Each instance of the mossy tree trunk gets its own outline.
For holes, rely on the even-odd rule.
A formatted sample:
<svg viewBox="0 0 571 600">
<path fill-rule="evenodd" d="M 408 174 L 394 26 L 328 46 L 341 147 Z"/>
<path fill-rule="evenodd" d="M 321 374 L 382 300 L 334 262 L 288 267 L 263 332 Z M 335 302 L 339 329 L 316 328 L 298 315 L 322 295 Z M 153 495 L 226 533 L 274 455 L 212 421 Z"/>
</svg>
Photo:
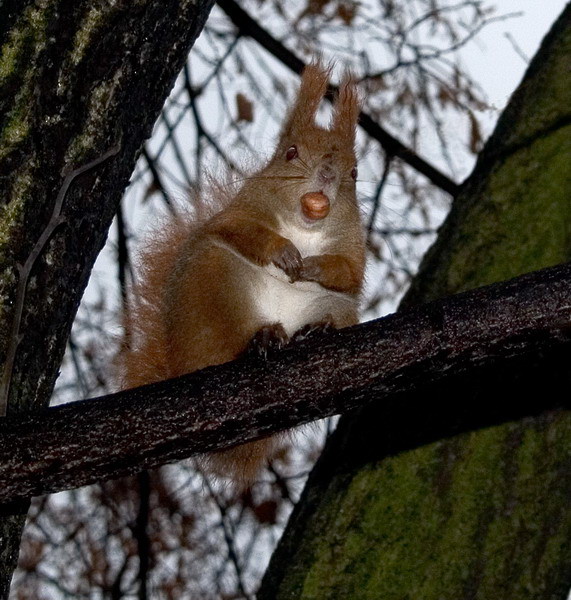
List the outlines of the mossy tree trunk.
<svg viewBox="0 0 571 600">
<path fill-rule="evenodd" d="M 104 242 L 110 224 L 144 138 L 149 135 L 160 110 L 210 10 L 213 0 L 65 1 L 5 0 L 0 7 L 0 363 L 14 353 L 8 399 L 8 413 L 41 409 L 47 405 L 56 378 L 71 324 L 95 259 Z M 7 596 L 27 506 L 0 506 L 0 599 Z M 51 215 L 66 175 L 115 147 L 118 153 L 74 179 L 64 199 L 60 217 Z M 24 302 L 17 300 L 17 285 L 22 276 L 22 267 L 33 253 L 33 248 L 49 226 L 57 226 L 47 242 L 39 246 L 40 252 L 27 279 Z M 14 315 L 21 307 L 22 313 L 16 336 L 11 335 Z"/>
<path fill-rule="evenodd" d="M 392 439 L 422 439 L 422 428 L 430 427 L 430 403 L 472 403 L 485 393 L 501 404 L 517 386 L 518 373 L 506 373 L 502 381 L 487 382 L 485 374 L 476 374 L 461 388 L 452 383 L 437 390 L 425 390 L 426 413 L 410 415 L 408 428 L 397 431 L 372 407 L 343 418 L 313 472 L 263 581 L 258 600 L 303 599 L 421 599 L 426 600 L 512 598 L 533 600 L 566 598 L 571 582 L 571 414 L 562 410 L 463 435 L 395 455 L 391 451 Z M 571 11 L 568 5 L 543 43 L 460 194 L 433 248 L 429 251 L 403 305 L 416 304 L 571 259 L 571 93 L 568 71 L 571 54 Z M 570 393 L 554 390 L 548 380 L 536 382 L 533 393 Z"/>
</svg>

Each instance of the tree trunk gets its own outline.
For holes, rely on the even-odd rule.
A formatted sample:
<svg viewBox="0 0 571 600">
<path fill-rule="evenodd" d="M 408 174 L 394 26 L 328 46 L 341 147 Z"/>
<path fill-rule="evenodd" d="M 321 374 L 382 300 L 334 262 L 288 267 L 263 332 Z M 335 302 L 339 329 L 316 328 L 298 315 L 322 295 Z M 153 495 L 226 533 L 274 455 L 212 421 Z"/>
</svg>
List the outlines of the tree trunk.
<svg viewBox="0 0 571 600">
<path fill-rule="evenodd" d="M 115 2 L 6 0 L 0 4 L 0 237 L 0 293 L 3 301 L 0 316 L 0 356 L 5 365 L 0 406 L 7 400 L 8 414 L 38 410 L 48 404 L 71 325 L 95 259 L 106 238 L 107 232 L 143 140 L 147 138 L 180 69 L 210 10 L 213 0 L 140 0 L 133 2 Z M 23 504 L 0 516 L 0 599 L 7 596 L 27 506 Z M 98 163 L 81 175 L 74 170 L 94 159 Z M 63 185 L 67 175 L 77 175 L 66 193 Z M 53 211 L 58 200 L 63 201 L 61 212 Z M 102 162 L 106 152 L 114 148 L 114 155 Z"/>
<path fill-rule="evenodd" d="M 426 413 L 411 414 L 408 425 L 397 430 L 372 406 L 342 419 L 311 476 L 268 569 L 258 600 L 308 598 L 340 600 L 352 598 L 390 599 L 421 598 L 425 600 L 511 598 L 536 600 L 566 598 L 571 584 L 571 486 L 571 413 L 557 410 L 536 417 L 464 434 L 396 455 L 391 452 L 392 440 L 411 437 L 430 425 L 430 402 L 447 400 L 469 404 L 478 401 L 481 390 L 487 389 L 486 401 L 506 402 L 519 374 L 507 372 L 495 391 L 478 378 L 460 389 L 451 382 L 435 398 L 425 391 Z M 429 251 L 403 305 L 409 306 L 571 259 L 570 119 L 571 93 L 567 78 L 571 49 L 571 10 L 568 5 L 543 43 L 481 155 L 472 175 L 465 183 L 433 248 Z M 546 379 L 533 386 L 535 394 L 558 394 Z"/>
</svg>

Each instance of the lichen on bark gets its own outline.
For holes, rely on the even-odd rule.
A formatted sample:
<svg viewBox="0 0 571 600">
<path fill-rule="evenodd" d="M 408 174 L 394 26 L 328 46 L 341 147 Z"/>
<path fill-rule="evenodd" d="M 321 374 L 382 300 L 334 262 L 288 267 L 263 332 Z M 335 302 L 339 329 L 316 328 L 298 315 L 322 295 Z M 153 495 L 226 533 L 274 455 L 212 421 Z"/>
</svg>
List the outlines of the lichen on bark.
<svg viewBox="0 0 571 600">
<path fill-rule="evenodd" d="M 0 4 L 0 200 L 0 362 L 4 361 L 9 348 L 16 344 L 17 351 L 10 384 L 9 413 L 40 409 L 48 404 L 74 316 L 95 259 L 100 250 L 143 141 L 148 137 L 158 114 L 212 6 L 213 0 L 104 0 L 100 2 L 53 0 L 3 0 Z M 119 145 L 119 154 L 73 181 L 65 197 L 61 223 L 35 262 L 26 292 L 17 342 L 9 336 L 13 316 L 19 264 L 24 264 L 51 218 L 54 204 L 67 174 Z M 20 537 L 26 506 L 0 507 L 0 598 L 6 597 Z"/>
</svg>

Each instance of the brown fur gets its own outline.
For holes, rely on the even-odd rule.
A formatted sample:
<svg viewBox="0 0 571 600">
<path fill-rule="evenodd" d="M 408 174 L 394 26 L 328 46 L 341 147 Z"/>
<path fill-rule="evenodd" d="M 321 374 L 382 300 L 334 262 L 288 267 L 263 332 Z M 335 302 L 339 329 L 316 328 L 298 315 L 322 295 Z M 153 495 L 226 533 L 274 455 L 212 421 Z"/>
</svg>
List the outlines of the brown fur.
<svg viewBox="0 0 571 600">
<path fill-rule="evenodd" d="M 296 102 L 284 126 L 275 154 L 266 167 L 246 181 L 227 206 L 212 217 L 200 222 L 184 217 L 171 220 L 148 242 L 139 262 L 140 275 L 127 323 L 131 342 L 120 359 L 122 387 L 127 388 L 168 378 L 234 359 L 245 350 L 255 333 L 262 327 L 273 324 L 262 320 L 252 305 L 250 282 L 257 272 L 251 263 L 261 266 L 275 265 L 292 281 L 314 281 L 324 288 L 341 292 L 348 298 L 358 298 L 362 284 L 365 257 L 363 236 L 355 195 L 355 185 L 350 174 L 354 164 L 355 127 L 359 109 L 355 88 L 347 77 L 343 84 L 333 114 L 331 131 L 315 125 L 315 113 L 326 89 L 330 71 L 316 64 L 306 67 Z M 337 185 L 329 214 L 314 227 L 327 242 L 324 254 L 302 258 L 296 246 L 279 232 L 284 223 L 299 223 L 302 194 L 318 191 L 316 181 L 326 173 L 335 172 Z M 242 485 L 252 482 L 279 445 L 278 436 L 209 455 L 205 460 L 207 468 Z M 336 326 L 352 325 L 357 321 L 356 302 L 349 301 L 339 307 L 332 316 Z M 299 150 L 299 160 L 285 160 L 285 154 L 294 143 Z"/>
</svg>

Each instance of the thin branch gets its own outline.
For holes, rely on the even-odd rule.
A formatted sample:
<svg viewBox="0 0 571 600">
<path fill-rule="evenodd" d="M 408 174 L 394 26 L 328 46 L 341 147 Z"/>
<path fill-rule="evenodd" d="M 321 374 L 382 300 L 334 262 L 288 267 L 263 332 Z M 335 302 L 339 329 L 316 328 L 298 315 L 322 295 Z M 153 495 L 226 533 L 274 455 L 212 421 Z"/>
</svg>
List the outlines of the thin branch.
<svg viewBox="0 0 571 600">
<path fill-rule="evenodd" d="M 162 179 L 156 165 L 155 160 L 150 154 L 146 144 L 141 148 L 141 152 L 147 164 L 147 166 L 151 174 L 153 181 L 153 185 L 162 197 L 167 207 L 171 214 L 175 215 L 176 211 L 162 181 Z"/>
<path fill-rule="evenodd" d="M 149 573 L 151 565 L 151 543 L 149 537 L 149 521 L 151 488 L 150 475 L 148 471 L 143 471 L 138 475 L 139 491 L 139 508 L 135 525 L 133 532 L 134 536 L 137 541 L 139 564 L 138 576 L 139 584 L 138 596 L 139 600 L 148 600 L 149 596 L 148 591 L 148 585 Z"/>
<path fill-rule="evenodd" d="M 122 312 L 125 313 L 127 306 L 127 273 L 130 267 L 130 260 L 128 244 L 128 234 L 123 212 L 123 204 L 119 203 L 116 214 L 117 234 L 117 274 L 119 285 Z"/>
<path fill-rule="evenodd" d="M 359 125 L 372 137 L 380 143 L 389 155 L 398 157 L 425 176 L 435 185 L 455 197 L 459 190 L 460 186 L 439 170 L 420 157 L 411 149 L 407 147 L 384 129 L 366 113 L 360 112 Z M 240 34 L 252 37 L 263 47 L 286 66 L 300 75 L 305 66 L 303 62 L 264 29 L 245 11 L 233 0 L 218 0 L 217 3 L 237 27 Z M 330 91 L 334 91 L 334 87 L 330 86 Z"/>
<path fill-rule="evenodd" d="M 375 190 L 373 207 L 370 214 L 367 230 L 369 238 L 371 234 L 375 223 L 378 210 L 380 206 L 381 196 L 389 174 L 393 158 L 391 155 L 385 154 L 384 168 L 382 176 Z"/>
<path fill-rule="evenodd" d="M 19 280 L 16 295 L 14 313 L 10 333 L 10 341 L 5 362 L 0 389 L 0 418 L 6 414 L 14 361 L 16 356 L 16 351 L 20 341 L 20 326 L 25 300 L 28 281 L 33 267 L 57 228 L 65 220 L 61 215 L 63 203 L 70 185 L 77 177 L 99 165 L 119 152 L 121 145 L 115 145 L 102 155 L 83 165 L 67 173 L 54 203 L 52 214 L 49 221 L 23 265 L 18 264 Z"/>
<path fill-rule="evenodd" d="M 571 345 L 571 263 L 454 296 L 351 328 L 327 332 L 288 347 L 265 360 L 249 356 L 175 379 L 93 399 L 58 406 L 42 412 L 0 420 L 0 502 L 6 503 L 29 496 L 71 488 L 152 468 L 197 454 L 249 441 L 324 417 L 345 412 L 373 401 L 382 403 L 388 424 L 395 420 L 390 411 L 401 410 L 402 392 L 419 391 L 404 412 L 409 415 L 427 404 L 426 386 L 465 375 L 475 378 L 480 389 L 487 369 L 498 379 L 513 369 L 521 386 L 538 380 L 537 369 L 550 369 L 550 386 L 563 378 L 568 390 L 570 377 L 568 364 Z M 431 414 L 451 422 L 449 434 L 569 404 L 568 394 L 554 395 L 537 393 L 528 404 L 520 398 L 503 403 L 491 402 L 486 394 L 473 406 L 458 402 L 456 409 L 431 402 Z M 424 432 L 430 440 L 432 431 Z"/>
<path fill-rule="evenodd" d="M 206 139 L 209 144 L 213 147 L 216 152 L 226 163 L 233 171 L 241 172 L 241 170 L 227 154 L 223 150 L 213 137 L 204 126 L 196 104 L 196 94 L 190 76 L 190 71 L 187 64 L 184 68 L 185 84 L 185 88 L 189 96 L 190 108 L 193 116 L 197 134 L 197 160 L 201 159 L 201 138 Z M 202 168 L 199 163 L 197 166 L 197 172 L 201 172 Z"/>
<path fill-rule="evenodd" d="M 505 31 L 504 36 L 508 41 L 511 45 L 513 49 L 526 65 L 529 65 L 530 59 L 521 48 L 511 33 Z"/>
<path fill-rule="evenodd" d="M 243 598 L 248 599 L 251 597 L 246 593 L 243 579 L 243 570 L 239 560 L 235 545 L 235 533 L 230 531 L 227 521 L 228 516 L 227 511 L 220 498 L 216 494 L 207 478 L 205 478 L 204 482 L 214 503 L 217 508 L 220 515 L 220 525 L 227 548 L 228 559 L 233 566 L 235 571 L 238 590 Z"/>
</svg>

